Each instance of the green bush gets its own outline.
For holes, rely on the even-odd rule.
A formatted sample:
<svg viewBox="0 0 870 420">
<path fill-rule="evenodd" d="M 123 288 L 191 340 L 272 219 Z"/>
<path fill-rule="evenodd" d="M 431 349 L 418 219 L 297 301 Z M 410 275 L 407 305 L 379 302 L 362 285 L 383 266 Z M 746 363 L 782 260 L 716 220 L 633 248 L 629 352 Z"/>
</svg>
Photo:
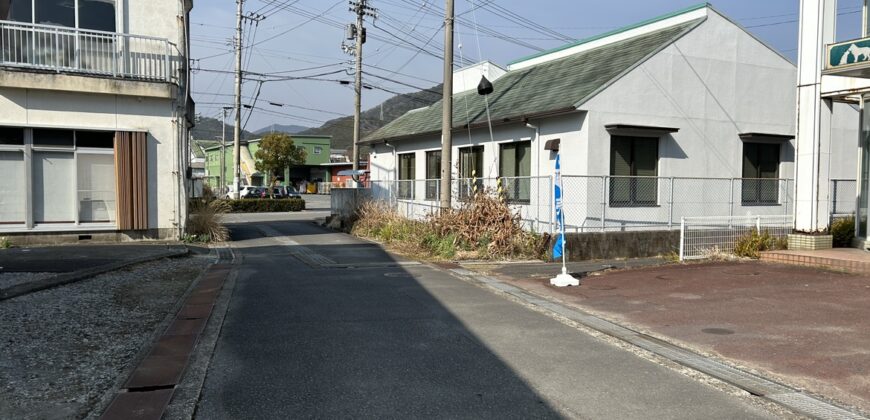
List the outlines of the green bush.
<svg viewBox="0 0 870 420">
<path fill-rule="evenodd" d="M 253 199 L 225 200 L 230 208 L 230 213 L 248 213 L 271 212 L 293 212 L 305 210 L 305 200 L 298 198 L 291 198 L 289 199 Z"/>
<path fill-rule="evenodd" d="M 855 227 L 855 218 L 852 217 L 835 219 L 831 225 L 830 231 L 833 237 L 833 247 L 850 247 L 854 237 Z"/>
<path fill-rule="evenodd" d="M 739 257 L 758 259 L 761 252 L 771 250 L 786 249 L 786 242 L 784 238 L 777 238 L 770 235 L 768 231 L 762 231 L 760 234 L 754 229 L 749 232 L 737 240 L 734 251 L 735 255 Z"/>
</svg>

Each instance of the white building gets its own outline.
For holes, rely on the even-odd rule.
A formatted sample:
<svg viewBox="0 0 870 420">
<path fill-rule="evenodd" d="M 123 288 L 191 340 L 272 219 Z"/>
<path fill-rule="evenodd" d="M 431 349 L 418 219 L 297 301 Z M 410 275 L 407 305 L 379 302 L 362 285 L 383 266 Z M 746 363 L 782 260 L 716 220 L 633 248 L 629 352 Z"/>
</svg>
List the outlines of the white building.
<svg viewBox="0 0 870 420">
<path fill-rule="evenodd" d="M 455 196 L 462 197 L 470 184 L 468 177 L 494 179 L 477 182 L 497 186 L 495 179 L 503 178 L 501 186 L 531 226 L 544 231 L 552 218 L 550 181 L 557 149 L 561 153 L 567 224 L 573 232 L 673 228 L 683 216 L 790 215 L 794 209 L 793 193 L 796 65 L 706 3 L 512 62 L 504 69 L 488 62 L 456 71 L 454 96 L 453 135 L 453 178 L 467 179 L 454 184 Z M 429 107 L 411 111 L 364 139 L 372 147 L 371 174 L 375 196 L 393 195 L 407 213 L 419 216 L 437 205 L 440 161 L 441 102 Z M 850 104 L 834 103 L 832 134 L 830 180 L 847 179 L 854 190 L 858 112 Z M 494 83 L 494 92 L 484 98 L 475 91 L 481 73 Z M 398 180 L 398 187 L 386 192 L 393 180 Z"/>
<path fill-rule="evenodd" d="M 121 1 L 117 0 L 0 0 L 0 168 L 5 180 L 0 186 L 0 234 L 74 234 L 102 235 L 106 238 L 177 238 L 183 228 L 186 212 L 187 135 L 192 122 L 193 106 L 189 96 L 188 48 L 190 0 Z"/>
</svg>

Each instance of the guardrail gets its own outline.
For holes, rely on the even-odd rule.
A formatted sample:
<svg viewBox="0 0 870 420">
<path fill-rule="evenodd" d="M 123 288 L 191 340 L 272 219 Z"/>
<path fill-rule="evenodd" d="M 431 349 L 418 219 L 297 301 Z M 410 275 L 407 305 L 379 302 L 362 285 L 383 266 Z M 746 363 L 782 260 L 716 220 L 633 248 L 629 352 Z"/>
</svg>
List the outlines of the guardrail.
<svg viewBox="0 0 870 420">
<path fill-rule="evenodd" d="M 136 35 L 6 21 L 0 21 L 0 66 L 28 68 L 59 72 L 78 73 L 140 80 L 172 82 L 177 64 L 177 59 L 173 53 L 174 47 L 167 39 Z"/>
</svg>

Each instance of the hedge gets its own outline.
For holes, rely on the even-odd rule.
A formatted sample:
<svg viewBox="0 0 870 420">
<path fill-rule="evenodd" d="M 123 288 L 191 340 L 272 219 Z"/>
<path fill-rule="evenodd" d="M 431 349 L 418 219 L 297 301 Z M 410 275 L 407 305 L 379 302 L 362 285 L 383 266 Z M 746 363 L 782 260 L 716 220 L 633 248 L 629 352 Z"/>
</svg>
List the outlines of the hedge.
<svg viewBox="0 0 870 420">
<path fill-rule="evenodd" d="M 300 198 L 291 198 L 289 199 L 249 199 L 227 200 L 231 213 L 247 213 L 270 212 L 290 212 L 301 211 L 305 209 L 305 201 Z"/>
</svg>

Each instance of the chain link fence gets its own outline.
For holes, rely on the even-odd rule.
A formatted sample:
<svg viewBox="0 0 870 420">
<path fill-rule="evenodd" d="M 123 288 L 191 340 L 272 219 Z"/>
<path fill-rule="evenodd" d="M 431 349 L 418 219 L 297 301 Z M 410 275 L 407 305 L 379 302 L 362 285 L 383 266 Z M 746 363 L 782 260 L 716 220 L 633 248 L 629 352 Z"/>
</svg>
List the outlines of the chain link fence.
<svg viewBox="0 0 870 420">
<path fill-rule="evenodd" d="M 563 200 L 566 232 L 575 233 L 679 229 L 682 218 L 707 217 L 781 216 L 790 218 L 794 210 L 794 181 L 788 179 L 587 176 L 563 175 L 562 180 L 564 195 Z M 550 232 L 554 229 L 553 192 L 553 177 L 539 177 L 457 179 L 452 181 L 452 195 L 455 207 L 477 191 L 499 192 L 519 214 L 526 228 L 538 232 Z M 373 198 L 388 203 L 406 217 L 423 218 L 439 209 L 440 179 L 421 180 L 372 181 Z M 832 214 L 841 215 L 854 214 L 856 180 L 834 180 L 831 187 L 832 203 Z"/>
</svg>

